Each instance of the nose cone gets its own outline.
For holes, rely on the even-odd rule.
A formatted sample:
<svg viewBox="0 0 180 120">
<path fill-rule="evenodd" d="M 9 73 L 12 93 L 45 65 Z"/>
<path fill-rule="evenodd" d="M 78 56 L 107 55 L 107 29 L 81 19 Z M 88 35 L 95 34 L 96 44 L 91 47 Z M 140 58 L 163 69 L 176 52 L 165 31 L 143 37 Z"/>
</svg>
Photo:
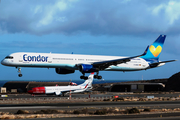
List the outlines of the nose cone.
<svg viewBox="0 0 180 120">
<path fill-rule="evenodd" d="M 6 65 L 7 63 L 7 62 L 4 58 L 1 62 L 2 65 Z"/>
<path fill-rule="evenodd" d="M 10 63 L 8 59 L 3 59 L 1 62 L 1 64 L 6 66 L 10 66 Z"/>
</svg>

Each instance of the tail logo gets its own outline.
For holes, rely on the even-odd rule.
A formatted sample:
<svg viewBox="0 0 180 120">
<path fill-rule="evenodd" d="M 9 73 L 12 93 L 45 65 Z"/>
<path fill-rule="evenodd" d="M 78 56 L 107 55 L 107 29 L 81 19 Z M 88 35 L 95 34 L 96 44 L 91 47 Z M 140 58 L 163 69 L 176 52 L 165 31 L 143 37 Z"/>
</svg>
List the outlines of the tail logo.
<svg viewBox="0 0 180 120">
<path fill-rule="evenodd" d="M 162 49 L 162 47 L 160 45 L 155 48 L 152 44 L 149 48 L 150 52 L 152 53 L 154 57 L 156 57 L 161 53 Z"/>
</svg>

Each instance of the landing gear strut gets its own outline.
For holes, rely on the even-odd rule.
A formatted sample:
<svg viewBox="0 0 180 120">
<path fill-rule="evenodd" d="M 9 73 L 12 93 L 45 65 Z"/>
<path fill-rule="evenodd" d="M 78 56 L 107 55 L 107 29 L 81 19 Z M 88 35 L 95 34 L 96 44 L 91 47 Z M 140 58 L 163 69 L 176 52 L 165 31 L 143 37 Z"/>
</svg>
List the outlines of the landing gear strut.
<svg viewBox="0 0 180 120">
<path fill-rule="evenodd" d="M 18 74 L 19 72 L 18 76 L 21 77 L 22 77 L 21 70 L 21 68 L 18 68 Z"/>
</svg>

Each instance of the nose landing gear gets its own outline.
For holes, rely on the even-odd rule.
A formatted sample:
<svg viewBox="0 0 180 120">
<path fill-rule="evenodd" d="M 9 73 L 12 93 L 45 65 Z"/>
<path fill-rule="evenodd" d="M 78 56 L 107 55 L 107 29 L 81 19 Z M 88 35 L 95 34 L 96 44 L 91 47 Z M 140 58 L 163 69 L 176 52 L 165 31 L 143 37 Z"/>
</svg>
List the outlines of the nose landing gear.
<svg viewBox="0 0 180 120">
<path fill-rule="evenodd" d="M 18 66 L 18 74 L 19 72 L 18 76 L 21 77 L 22 77 L 21 70 L 20 66 L 19 68 Z"/>
</svg>

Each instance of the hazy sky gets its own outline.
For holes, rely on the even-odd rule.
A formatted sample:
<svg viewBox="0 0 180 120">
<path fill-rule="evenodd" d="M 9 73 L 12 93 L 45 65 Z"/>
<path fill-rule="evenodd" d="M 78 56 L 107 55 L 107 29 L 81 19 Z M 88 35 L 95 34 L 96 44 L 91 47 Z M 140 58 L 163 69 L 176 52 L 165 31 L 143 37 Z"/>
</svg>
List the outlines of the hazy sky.
<svg viewBox="0 0 180 120">
<path fill-rule="evenodd" d="M 124 56 L 132 56 L 142 54 L 147 46 L 154 42 L 155 39 L 161 34 L 167 35 L 163 50 L 160 59 L 162 61 L 176 59 L 180 60 L 180 0 L 1 0 L 0 5 L 0 61 L 9 54 L 16 52 L 40 52 L 65 53 L 101 55 Z M 64 75 L 55 74 L 55 69 L 37 68 L 22 68 L 23 78 L 18 77 L 17 69 L 13 67 L 8 67 L 0 65 L 0 69 L 1 73 L 0 80 L 61 80 L 78 79 L 81 74 L 78 70 L 74 74 Z M 128 72 L 107 72 L 109 71 L 100 72 L 104 79 L 123 80 L 132 80 L 144 79 L 168 78 L 175 73 L 179 72 L 180 61 L 169 63 L 164 66 L 146 71 Z"/>
</svg>

